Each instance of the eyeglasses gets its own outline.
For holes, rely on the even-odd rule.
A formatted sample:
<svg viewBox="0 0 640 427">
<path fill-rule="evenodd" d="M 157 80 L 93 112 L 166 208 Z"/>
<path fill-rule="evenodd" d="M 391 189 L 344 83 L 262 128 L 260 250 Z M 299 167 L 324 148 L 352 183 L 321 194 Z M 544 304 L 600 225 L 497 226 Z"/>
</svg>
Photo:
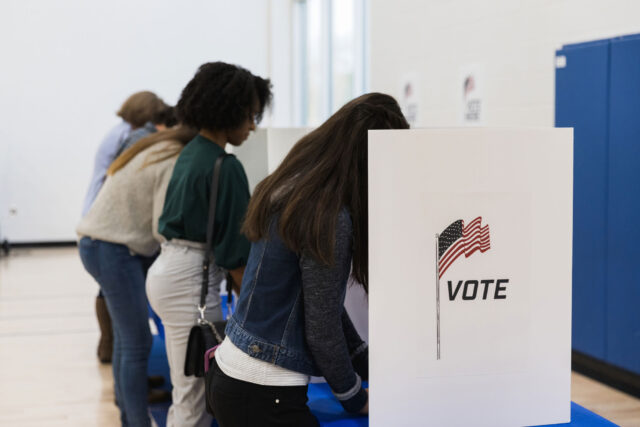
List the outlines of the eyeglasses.
<svg viewBox="0 0 640 427">
<path fill-rule="evenodd" d="M 261 114 L 259 113 L 249 113 L 247 117 L 252 123 L 257 124 L 259 123 L 261 118 Z"/>
</svg>

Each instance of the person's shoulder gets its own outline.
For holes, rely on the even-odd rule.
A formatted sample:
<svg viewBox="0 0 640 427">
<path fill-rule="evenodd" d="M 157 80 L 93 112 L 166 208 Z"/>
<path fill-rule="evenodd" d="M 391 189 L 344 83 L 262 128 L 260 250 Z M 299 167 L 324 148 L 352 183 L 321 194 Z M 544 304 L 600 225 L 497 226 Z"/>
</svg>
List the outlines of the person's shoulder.
<svg viewBox="0 0 640 427">
<path fill-rule="evenodd" d="M 225 157 L 223 160 L 221 167 L 221 174 L 227 175 L 231 175 L 238 176 L 236 175 L 246 176 L 245 171 L 242 163 L 238 160 L 236 156 L 232 154 L 226 153 Z"/>
<path fill-rule="evenodd" d="M 138 128 L 130 131 L 127 136 L 126 141 L 130 143 L 132 142 L 136 142 L 141 139 L 151 134 L 152 132 L 147 129 L 143 127 L 142 128 Z"/>
<path fill-rule="evenodd" d="M 225 153 L 225 157 L 223 161 L 223 167 L 224 167 L 231 170 L 238 170 L 236 169 L 244 170 L 242 163 L 239 161 L 235 155 L 229 153 Z"/>
<path fill-rule="evenodd" d="M 185 147 L 185 145 L 180 142 L 176 140 L 171 139 L 167 139 L 167 140 L 160 141 L 153 145 L 158 147 L 158 149 L 162 149 L 175 148 Z"/>
<path fill-rule="evenodd" d="M 220 181 L 222 186 L 233 188 L 236 194 L 241 191 L 249 197 L 249 187 L 248 178 L 241 162 L 232 154 L 227 154 L 222 162 L 220 173 Z"/>
<path fill-rule="evenodd" d="M 206 151 L 206 147 L 201 144 L 198 144 L 196 140 L 192 140 L 183 147 L 177 162 L 181 167 L 183 167 L 192 174 L 197 171 L 209 169 L 210 157 Z"/>
<path fill-rule="evenodd" d="M 116 135 L 126 134 L 128 135 L 131 131 L 131 125 L 122 119 L 120 122 L 113 126 L 109 132 L 111 134 L 118 134 Z"/>
<path fill-rule="evenodd" d="M 123 121 L 113 126 L 104 137 L 101 144 L 108 144 L 112 145 L 118 143 L 118 141 L 124 140 L 130 134 L 131 128 L 129 124 Z"/>
<path fill-rule="evenodd" d="M 145 163 L 149 163 L 149 165 L 155 165 L 159 169 L 164 167 L 168 164 L 174 164 L 176 161 L 184 145 L 177 141 L 173 140 L 164 140 L 156 143 L 152 146 L 142 152 L 147 154 L 146 156 Z"/>
</svg>

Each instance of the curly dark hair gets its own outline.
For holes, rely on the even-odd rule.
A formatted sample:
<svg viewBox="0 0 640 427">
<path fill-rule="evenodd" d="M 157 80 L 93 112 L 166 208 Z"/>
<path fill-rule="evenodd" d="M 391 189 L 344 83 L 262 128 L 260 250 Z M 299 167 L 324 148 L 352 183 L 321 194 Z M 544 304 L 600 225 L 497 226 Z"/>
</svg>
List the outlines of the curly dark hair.
<svg viewBox="0 0 640 427">
<path fill-rule="evenodd" d="M 176 106 L 179 121 L 186 125 L 197 129 L 218 130 L 238 129 L 251 114 L 255 114 L 255 121 L 259 122 L 265 109 L 270 105 L 272 97 L 270 80 L 254 75 L 242 67 L 222 62 L 214 62 L 201 65 L 193 78 L 184 89 Z M 252 111 L 256 99 L 259 104 L 259 111 Z"/>
<path fill-rule="evenodd" d="M 167 127 L 171 127 L 175 126 L 178 122 L 176 115 L 176 111 L 175 107 L 167 105 L 165 108 L 157 112 L 154 116 L 152 120 L 153 124 L 162 124 Z"/>
</svg>

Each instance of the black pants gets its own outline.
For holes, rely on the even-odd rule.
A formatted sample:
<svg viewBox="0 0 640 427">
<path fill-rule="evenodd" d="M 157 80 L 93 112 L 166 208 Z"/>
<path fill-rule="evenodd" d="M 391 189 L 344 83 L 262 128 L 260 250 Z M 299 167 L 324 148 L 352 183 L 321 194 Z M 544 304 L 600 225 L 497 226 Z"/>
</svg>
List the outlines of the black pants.
<svg viewBox="0 0 640 427">
<path fill-rule="evenodd" d="M 319 427 L 319 423 L 307 406 L 307 386 L 263 386 L 235 379 L 224 374 L 213 358 L 206 380 L 206 391 L 207 407 L 213 410 L 217 421 L 221 427 Z"/>
</svg>

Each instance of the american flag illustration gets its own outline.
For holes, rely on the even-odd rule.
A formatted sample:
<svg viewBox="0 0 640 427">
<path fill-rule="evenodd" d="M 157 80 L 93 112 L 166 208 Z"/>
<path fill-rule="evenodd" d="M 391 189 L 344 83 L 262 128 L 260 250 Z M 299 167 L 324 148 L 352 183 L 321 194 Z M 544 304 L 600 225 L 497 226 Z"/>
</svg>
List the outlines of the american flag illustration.
<svg viewBox="0 0 640 427">
<path fill-rule="evenodd" d="M 482 217 L 480 216 L 472 220 L 466 227 L 463 220 L 458 220 L 449 225 L 439 236 L 438 243 L 438 270 L 439 274 L 438 278 L 441 278 L 450 266 L 463 254 L 467 258 L 477 251 L 483 253 L 490 249 L 490 236 L 489 225 L 482 226 Z"/>
</svg>

